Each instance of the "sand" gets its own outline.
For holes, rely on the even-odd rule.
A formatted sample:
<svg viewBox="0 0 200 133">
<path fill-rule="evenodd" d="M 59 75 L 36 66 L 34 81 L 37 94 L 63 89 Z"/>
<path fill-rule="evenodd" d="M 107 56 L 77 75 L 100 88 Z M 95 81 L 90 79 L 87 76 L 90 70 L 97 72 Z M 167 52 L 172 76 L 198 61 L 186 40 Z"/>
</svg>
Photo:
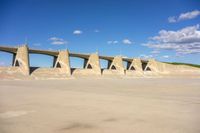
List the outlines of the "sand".
<svg viewBox="0 0 200 133">
<path fill-rule="evenodd" d="M 16 81 L 0 81 L 0 133 L 200 133 L 200 79 L 190 78 L 128 78 L 120 79 L 102 78 L 98 79 L 88 78 L 78 78 L 80 79 L 58 80 L 38 80 Z"/>
</svg>

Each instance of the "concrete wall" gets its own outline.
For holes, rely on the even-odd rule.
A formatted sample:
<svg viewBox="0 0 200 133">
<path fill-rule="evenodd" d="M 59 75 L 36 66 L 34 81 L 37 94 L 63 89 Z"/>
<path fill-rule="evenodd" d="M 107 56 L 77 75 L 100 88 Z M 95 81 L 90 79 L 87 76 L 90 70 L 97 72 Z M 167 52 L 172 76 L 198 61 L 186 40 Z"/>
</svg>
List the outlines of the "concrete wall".
<svg viewBox="0 0 200 133">
<path fill-rule="evenodd" d="M 170 75 L 188 74 L 200 74 L 200 69 L 198 68 L 188 66 L 184 65 L 176 65 L 164 63 L 157 61 L 154 59 L 150 59 L 147 65 L 147 67 L 149 67 L 150 68 L 152 73 L 162 74 L 167 75 L 167 74 Z"/>
<path fill-rule="evenodd" d="M 55 61 L 54 68 L 58 68 L 59 71 L 57 71 L 61 74 L 65 74 L 66 76 L 70 76 L 71 74 L 71 70 L 69 62 L 70 62 L 69 59 L 69 53 L 66 49 L 66 51 L 59 51 L 59 53 Z"/>
<path fill-rule="evenodd" d="M 21 72 L 22 73 L 25 75 L 29 75 L 30 73 L 29 57 L 28 49 L 27 45 L 26 45 L 19 47 L 17 50 L 16 56 L 15 54 L 13 61 L 14 59 L 14 63 L 13 66 L 18 67 L 19 67 L 19 69 Z"/>
<path fill-rule="evenodd" d="M 142 76 L 143 75 L 142 64 L 141 59 L 140 59 L 134 58 L 136 59 L 133 59 L 129 66 L 129 68 L 125 71 L 126 75 L 131 76 Z"/>
<path fill-rule="evenodd" d="M 104 75 L 111 75 L 115 76 L 117 75 L 124 76 L 122 75 L 135 76 L 140 76 L 173 75 L 196 74 L 200 74 L 200 69 L 198 68 L 182 65 L 175 65 L 159 62 L 154 59 L 150 59 L 146 61 L 135 58 L 131 60 L 132 59 L 124 59 L 120 56 L 113 57 L 105 56 L 101 56 L 99 57 L 98 52 L 90 55 L 74 54 L 72 55 L 77 57 L 84 58 L 84 69 L 76 69 L 72 71 L 70 67 L 70 63 L 69 58 L 70 54 L 68 50 L 60 51 L 53 51 L 37 50 L 29 49 L 27 45 L 24 45 L 17 48 L 12 48 L 0 47 L 0 50 L 6 52 L 13 53 L 13 67 L 0 67 L 0 78 L 3 75 L 10 75 L 14 74 L 27 76 L 29 75 L 33 77 L 41 77 L 48 78 L 50 77 L 65 78 L 70 76 L 93 75 L 99 76 Z M 29 60 L 29 52 L 34 53 L 41 54 L 45 54 L 49 55 L 54 56 L 54 63 L 53 68 L 34 68 L 30 67 Z M 99 58 L 100 58 L 105 59 L 109 61 L 108 68 L 102 71 L 101 68 Z M 128 61 L 129 63 L 128 68 L 125 69 L 123 65 L 123 60 Z M 147 65 L 141 65 L 146 64 Z"/>
<path fill-rule="evenodd" d="M 34 68 L 32 67 L 31 69 L 32 73 L 31 71 L 31 76 L 36 77 L 45 78 L 43 79 L 48 78 L 65 78 L 70 76 L 71 75 L 71 71 L 69 61 L 69 53 L 66 49 L 66 51 L 59 51 L 59 55 L 54 57 L 54 61 L 53 68 Z"/>
<path fill-rule="evenodd" d="M 69 77 L 68 74 L 67 76 L 65 72 L 64 74 L 61 70 L 60 72 L 60 68 L 36 68 L 31 74 L 30 76 L 35 78 L 36 79 L 49 79 L 60 78 L 64 79 Z"/>
<path fill-rule="evenodd" d="M 0 78 L 5 79 L 3 78 L 8 79 L 10 79 L 8 78 L 12 79 L 14 74 L 16 76 L 13 78 L 18 78 L 20 79 L 25 77 L 23 76 L 27 76 L 31 73 L 30 72 L 29 60 L 28 47 L 25 45 L 18 47 L 16 51 L 17 52 L 13 52 L 12 66 L 6 67 L 0 67 Z"/>
<path fill-rule="evenodd" d="M 117 75 L 124 75 L 125 74 L 125 70 L 123 65 L 123 61 L 121 56 L 118 56 L 114 57 L 114 58 L 110 63 L 108 67 L 108 69 L 104 69 L 103 71 L 103 75 L 114 75 L 112 74 Z"/>
<path fill-rule="evenodd" d="M 96 75 L 100 76 L 101 75 L 101 71 L 99 58 L 98 53 L 93 53 L 95 54 L 91 54 L 88 59 L 84 59 L 84 69 L 74 69 L 72 73 L 72 75 L 76 75 L 74 76 L 81 75 Z"/>
</svg>

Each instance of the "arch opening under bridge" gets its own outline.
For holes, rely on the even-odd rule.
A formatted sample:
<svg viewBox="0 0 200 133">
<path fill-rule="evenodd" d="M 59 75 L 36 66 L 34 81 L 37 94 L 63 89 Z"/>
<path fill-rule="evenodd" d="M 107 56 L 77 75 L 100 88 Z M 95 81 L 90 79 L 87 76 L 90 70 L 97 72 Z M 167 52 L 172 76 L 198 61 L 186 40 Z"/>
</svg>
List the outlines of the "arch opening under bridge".
<svg viewBox="0 0 200 133">
<path fill-rule="evenodd" d="M 142 65 L 142 70 L 145 71 L 151 71 L 151 69 L 148 65 L 148 61 L 144 62 L 143 60 Z"/>
<path fill-rule="evenodd" d="M 34 72 L 36 69 L 43 68 L 53 68 L 55 64 L 55 57 L 50 55 L 35 53 L 29 53 L 30 70 L 30 73 Z"/>
<path fill-rule="evenodd" d="M 70 55 L 69 60 L 69 62 L 71 70 L 71 74 L 73 74 L 73 72 L 77 69 L 84 69 L 84 58 L 76 57 L 71 57 Z"/>
<path fill-rule="evenodd" d="M 14 65 L 14 62 L 15 54 L 11 52 L 1 51 L 0 49 L 0 67 L 10 67 Z"/>
</svg>

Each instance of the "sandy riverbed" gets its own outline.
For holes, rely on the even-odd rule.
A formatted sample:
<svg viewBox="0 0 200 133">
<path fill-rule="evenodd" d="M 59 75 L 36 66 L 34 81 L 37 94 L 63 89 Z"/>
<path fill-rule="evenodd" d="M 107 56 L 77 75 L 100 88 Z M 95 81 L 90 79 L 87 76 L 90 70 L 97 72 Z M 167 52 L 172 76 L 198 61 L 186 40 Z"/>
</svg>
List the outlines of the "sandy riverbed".
<svg viewBox="0 0 200 133">
<path fill-rule="evenodd" d="M 124 79 L 92 79 L 88 79 L 50 80 L 9 81 L 0 81 L 0 133 L 200 133 L 200 79 L 184 78 L 146 78 Z"/>
</svg>

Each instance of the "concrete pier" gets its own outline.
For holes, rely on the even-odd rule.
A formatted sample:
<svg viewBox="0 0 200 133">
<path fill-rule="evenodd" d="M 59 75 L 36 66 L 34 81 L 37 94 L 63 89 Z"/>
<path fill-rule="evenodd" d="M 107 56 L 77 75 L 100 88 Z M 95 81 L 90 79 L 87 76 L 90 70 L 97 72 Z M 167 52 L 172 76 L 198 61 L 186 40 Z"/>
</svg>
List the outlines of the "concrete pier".
<svg viewBox="0 0 200 133">
<path fill-rule="evenodd" d="M 101 75 L 101 71 L 99 59 L 98 53 L 93 53 L 95 54 L 91 54 L 89 57 L 89 59 L 88 59 L 84 68 L 86 69 L 90 69 L 94 71 L 97 75 Z"/>
<path fill-rule="evenodd" d="M 52 77 L 61 78 L 59 77 L 65 78 L 70 76 L 90 75 L 96 76 L 105 75 L 111 75 L 115 76 L 117 75 L 124 76 L 122 75 L 139 76 L 157 75 L 174 74 L 193 73 L 197 74 L 200 73 L 200 69 L 188 66 L 182 65 L 174 65 L 157 61 L 154 59 L 143 60 L 138 58 L 127 58 L 119 56 L 99 56 L 98 53 L 88 54 L 72 53 L 67 50 L 59 51 L 44 50 L 30 49 L 27 45 L 23 45 L 18 47 L 14 47 L 0 46 L 0 51 L 7 52 L 13 54 L 13 59 L 11 67 L 0 67 L 0 73 L 14 74 L 15 73 L 21 75 L 27 76 L 29 75 L 35 77 L 40 77 L 47 78 Z M 54 58 L 53 63 L 53 68 L 48 68 L 36 67 L 30 66 L 29 54 L 42 54 L 51 56 Z M 75 57 L 79 58 L 84 59 L 83 68 L 71 68 L 70 63 L 70 57 Z M 101 69 L 100 63 L 100 59 L 107 60 L 108 62 L 108 67 L 105 69 Z M 125 68 L 123 64 L 123 61 L 127 62 L 127 67 Z"/>
<path fill-rule="evenodd" d="M 73 75 L 77 75 L 75 76 L 79 75 L 81 76 L 82 75 L 93 75 L 100 76 L 101 74 L 101 70 L 99 58 L 98 53 L 94 53 L 87 56 L 84 56 L 84 60 L 83 69 L 77 69 L 73 70 Z"/>
<path fill-rule="evenodd" d="M 55 59 L 54 69 L 55 68 L 59 68 L 59 72 L 63 74 L 66 74 L 67 76 L 71 75 L 71 71 L 69 61 L 69 51 L 67 50 L 65 51 L 59 51 L 58 55 Z"/>
<path fill-rule="evenodd" d="M 128 62 L 127 70 L 126 71 L 126 75 L 132 75 L 139 76 L 143 74 L 142 65 L 141 59 L 135 58 L 134 59 L 133 58 L 131 62 Z"/>
<path fill-rule="evenodd" d="M 22 73 L 25 75 L 29 75 L 30 73 L 30 68 L 29 59 L 28 46 L 26 45 L 22 46 L 17 48 L 17 52 L 14 54 L 13 59 L 13 66 L 15 67 L 19 67 L 19 69 L 21 72 Z"/>
<path fill-rule="evenodd" d="M 112 59 L 114 60 L 109 60 L 108 63 L 108 69 L 105 69 L 103 72 L 103 74 L 108 75 L 113 75 L 111 74 L 118 75 L 124 75 L 125 74 L 125 70 L 123 65 L 123 61 L 121 56 L 117 56 Z"/>
</svg>

